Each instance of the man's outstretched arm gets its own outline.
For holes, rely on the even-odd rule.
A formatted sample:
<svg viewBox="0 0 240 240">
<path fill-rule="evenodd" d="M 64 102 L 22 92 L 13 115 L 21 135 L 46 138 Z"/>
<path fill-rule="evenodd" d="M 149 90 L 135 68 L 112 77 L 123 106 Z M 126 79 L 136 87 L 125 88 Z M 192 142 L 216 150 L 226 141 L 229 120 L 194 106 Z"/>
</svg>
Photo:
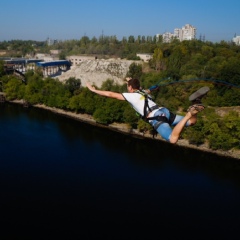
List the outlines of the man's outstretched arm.
<svg viewBox="0 0 240 240">
<path fill-rule="evenodd" d="M 90 91 L 91 91 L 101 96 L 103 96 L 116 99 L 121 100 L 125 100 L 125 99 L 121 93 L 114 92 L 110 91 L 98 90 L 93 86 L 89 83 L 86 84 L 86 85 Z"/>
</svg>

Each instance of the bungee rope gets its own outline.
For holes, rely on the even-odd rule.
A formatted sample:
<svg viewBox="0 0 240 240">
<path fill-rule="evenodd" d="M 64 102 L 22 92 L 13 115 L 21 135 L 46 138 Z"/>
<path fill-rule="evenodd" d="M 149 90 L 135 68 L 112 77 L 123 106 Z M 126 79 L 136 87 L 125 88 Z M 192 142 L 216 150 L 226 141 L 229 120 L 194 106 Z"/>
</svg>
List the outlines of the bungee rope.
<svg viewBox="0 0 240 240">
<path fill-rule="evenodd" d="M 173 81 L 162 83 L 163 82 L 170 79 L 171 78 L 163 78 L 165 79 L 161 79 L 157 84 L 150 87 L 149 90 L 151 91 L 155 90 L 161 86 L 173 85 L 174 84 L 179 83 L 183 83 L 197 81 L 201 82 L 199 81 L 211 82 L 223 85 L 225 85 L 236 88 L 240 88 L 240 86 L 224 81 L 220 80 L 213 79 L 197 78 L 187 80 L 183 80 Z"/>
</svg>

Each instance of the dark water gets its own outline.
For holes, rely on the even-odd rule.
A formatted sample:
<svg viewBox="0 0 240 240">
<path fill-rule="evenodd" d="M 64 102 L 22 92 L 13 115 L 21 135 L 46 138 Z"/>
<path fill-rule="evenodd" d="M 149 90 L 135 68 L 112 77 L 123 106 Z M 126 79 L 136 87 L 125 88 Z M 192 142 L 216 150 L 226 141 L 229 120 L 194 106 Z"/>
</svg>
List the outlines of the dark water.
<svg viewBox="0 0 240 240">
<path fill-rule="evenodd" d="M 240 162 L 236 160 L 218 156 L 150 140 L 141 140 L 65 118 L 43 110 L 30 108 L 25 110 L 22 106 L 5 104 L 0 106 L 0 180 L 1 192 L 0 205 L 1 211 L 0 215 L 1 223 L 0 239 L 124 239 L 239 239 L 240 211 Z"/>
</svg>

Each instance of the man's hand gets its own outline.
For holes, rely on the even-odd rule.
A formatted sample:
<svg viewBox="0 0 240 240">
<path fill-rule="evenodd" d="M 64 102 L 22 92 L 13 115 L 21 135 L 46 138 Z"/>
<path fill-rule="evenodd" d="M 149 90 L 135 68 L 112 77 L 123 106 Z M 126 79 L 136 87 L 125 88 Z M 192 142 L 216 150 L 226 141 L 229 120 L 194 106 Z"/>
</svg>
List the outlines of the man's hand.
<svg viewBox="0 0 240 240">
<path fill-rule="evenodd" d="M 93 87 L 90 83 L 86 83 L 86 85 L 90 91 L 94 92 L 96 90 L 94 86 Z"/>
<path fill-rule="evenodd" d="M 131 77 L 127 77 L 126 80 L 127 82 L 132 79 Z"/>
</svg>

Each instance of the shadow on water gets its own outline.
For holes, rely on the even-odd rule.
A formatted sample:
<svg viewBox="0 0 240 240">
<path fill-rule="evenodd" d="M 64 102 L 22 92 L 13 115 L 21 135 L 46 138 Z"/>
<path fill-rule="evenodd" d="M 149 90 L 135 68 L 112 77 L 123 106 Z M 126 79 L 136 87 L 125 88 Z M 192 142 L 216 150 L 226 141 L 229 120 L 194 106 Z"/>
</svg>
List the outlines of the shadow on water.
<svg viewBox="0 0 240 240">
<path fill-rule="evenodd" d="M 31 135 L 18 136 L 12 143 L 17 150 L 29 149 L 27 153 L 20 151 L 15 154 L 6 151 L 6 156 L 14 156 L 6 160 L 1 158 L 0 162 L 1 200 L 1 225 L 6 231 L 0 232 L 0 237 L 34 239 L 55 239 L 60 237 L 64 239 L 167 239 L 233 239 L 238 230 L 240 215 L 239 203 L 240 199 L 240 162 L 234 159 L 228 158 L 151 139 L 141 139 L 77 121 L 40 109 L 25 109 L 21 106 L 6 104 L 0 107 L 0 122 L 9 121 L 18 128 L 20 124 L 24 125 L 23 132 L 30 128 Z M 26 148 L 23 143 L 18 149 L 18 140 L 29 142 Z M 32 139 L 45 142 L 31 143 Z M 44 134 L 38 138 L 37 134 Z M 5 149 L 1 149 L 2 155 Z"/>
</svg>

